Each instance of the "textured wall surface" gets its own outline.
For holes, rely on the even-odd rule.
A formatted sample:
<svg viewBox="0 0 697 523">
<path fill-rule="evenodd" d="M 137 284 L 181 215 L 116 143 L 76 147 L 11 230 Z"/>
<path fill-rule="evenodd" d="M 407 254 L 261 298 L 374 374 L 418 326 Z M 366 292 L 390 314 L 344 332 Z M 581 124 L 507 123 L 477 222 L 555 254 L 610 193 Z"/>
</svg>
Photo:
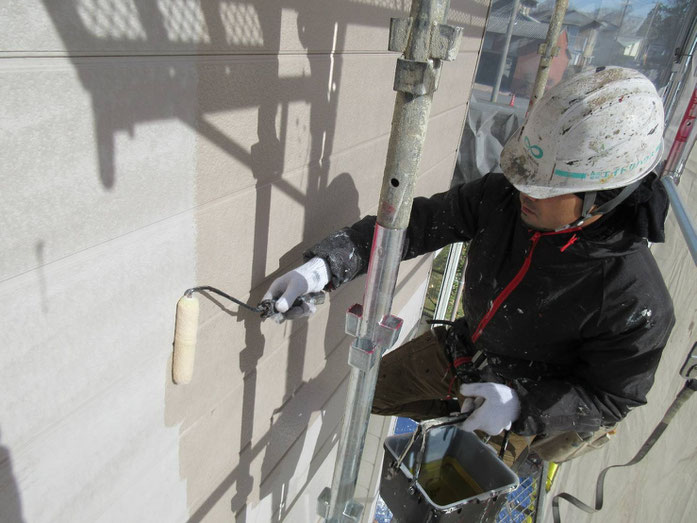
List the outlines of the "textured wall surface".
<svg viewBox="0 0 697 523">
<path fill-rule="evenodd" d="M 0 99 L 2 159 L 0 163 L 0 363 L 0 522 L 187 521 L 313 521 L 316 496 L 330 480 L 347 379 L 347 338 L 343 333 L 344 310 L 362 297 L 362 280 L 337 291 L 312 319 L 274 325 L 222 302 L 202 298 L 196 369 L 190 386 L 174 386 L 170 380 L 175 303 L 187 287 L 208 284 L 256 304 L 272 279 L 300 262 L 302 251 L 325 234 L 376 209 L 394 98 L 392 83 L 396 54 L 386 52 L 389 17 L 405 15 L 407 0 L 289 0 L 257 2 L 162 0 L 112 2 L 104 0 L 11 0 L 0 7 Z M 435 100 L 417 191 L 424 195 L 448 188 L 488 7 L 488 0 L 452 0 L 451 22 L 465 27 L 465 38 L 457 61 L 446 64 Z M 395 306 L 413 324 L 418 317 L 429 257 L 403 264 Z M 376 460 L 376 442 L 370 439 L 367 461 Z M 370 477 L 362 478 L 360 494 L 368 496 Z"/>
</svg>

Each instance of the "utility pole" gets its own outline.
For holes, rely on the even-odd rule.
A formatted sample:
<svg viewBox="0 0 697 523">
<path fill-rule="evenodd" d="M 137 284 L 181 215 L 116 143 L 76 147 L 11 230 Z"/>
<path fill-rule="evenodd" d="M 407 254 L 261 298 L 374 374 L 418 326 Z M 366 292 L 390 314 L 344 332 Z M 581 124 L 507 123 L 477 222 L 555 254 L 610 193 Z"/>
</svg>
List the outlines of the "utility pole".
<svg viewBox="0 0 697 523">
<path fill-rule="evenodd" d="M 568 6 L 568 0 L 556 0 L 554 10 L 550 19 L 548 31 L 545 42 L 541 44 L 538 51 L 541 56 L 533 88 L 528 107 L 529 112 L 535 103 L 541 98 L 545 91 L 549 74 L 549 69 L 554 56 L 558 56 L 559 48 L 556 44 L 561 31 L 563 22 Z"/>
</svg>

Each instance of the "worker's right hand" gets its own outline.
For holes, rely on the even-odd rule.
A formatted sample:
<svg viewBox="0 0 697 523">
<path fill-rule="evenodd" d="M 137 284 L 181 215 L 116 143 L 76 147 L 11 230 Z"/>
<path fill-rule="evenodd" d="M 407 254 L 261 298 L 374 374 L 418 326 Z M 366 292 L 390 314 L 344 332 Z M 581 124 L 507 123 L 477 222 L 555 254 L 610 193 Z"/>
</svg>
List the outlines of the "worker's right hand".
<svg viewBox="0 0 697 523">
<path fill-rule="evenodd" d="M 297 298 L 307 293 L 320 292 L 330 281 L 330 272 L 328 264 L 321 258 L 315 257 L 299 267 L 281 276 L 273 281 L 268 291 L 264 296 L 262 300 L 275 300 L 275 307 L 277 311 L 283 313 L 285 317 L 291 319 L 312 314 L 315 310 L 314 306 L 307 308 L 295 307 L 289 310 Z"/>
<path fill-rule="evenodd" d="M 470 412 L 470 416 L 461 424 L 461 428 L 466 431 L 480 430 L 492 436 L 500 433 L 504 430 L 510 430 L 513 422 L 517 419 L 520 413 L 520 402 L 514 389 L 502 384 L 486 382 L 484 383 L 467 383 L 460 386 L 460 394 L 465 397 L 461 407 L 463 413 Z"/>
</svg>

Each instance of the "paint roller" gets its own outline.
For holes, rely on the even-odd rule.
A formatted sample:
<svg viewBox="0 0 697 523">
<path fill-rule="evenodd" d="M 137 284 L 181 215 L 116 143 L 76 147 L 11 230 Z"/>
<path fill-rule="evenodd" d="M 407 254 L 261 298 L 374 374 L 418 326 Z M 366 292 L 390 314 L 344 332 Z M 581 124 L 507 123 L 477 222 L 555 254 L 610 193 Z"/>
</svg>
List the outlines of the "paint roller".
<svg viewBox="0 0 697 523">
<path fill-rule="evenodd" d="M 199 309 L 199 302 L 197 298 L 191 295 L 185 295 L 179 299 L 177 304 L 175 326 L 172 372 L 173 381 L 178 384 L 188 384 L 191 380 L 193 373 L 193 368 L 195 355 Z"/>
<path fill-rule="evenodd" d="M 172 377 L 175 384 L 188 384 L 192 380 L 196 347 L 199 310 L 199 302 L 193 293 L 200 292 L 210 292 L 221 296 L 252 312 L 259 313 L 262 319 L 271 318 L 278 323 L 285 321 L 285 315 L 275 309 L 275 300 L 265 300 L 255 307 L 247 304 L 214 287 L 208 286 L 189 288 L 177 302 L 173 348 Z M 295 307 L 301 307 L 305 304 L 313 306 L 324 303 L 325 297 L 323 292 L 304 294 L 295 300 L 291 309 Z"/>
</svg>

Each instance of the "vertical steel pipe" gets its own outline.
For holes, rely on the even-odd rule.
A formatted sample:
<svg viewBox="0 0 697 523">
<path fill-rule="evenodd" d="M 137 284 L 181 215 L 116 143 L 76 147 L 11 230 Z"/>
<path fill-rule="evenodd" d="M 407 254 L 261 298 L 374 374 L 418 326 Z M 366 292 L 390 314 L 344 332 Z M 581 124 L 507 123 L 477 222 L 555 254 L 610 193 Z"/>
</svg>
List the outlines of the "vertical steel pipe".
<svg viewBox="0 0 697 523">
<path fill-rule="evenodd" d="M 697 4 L 696 2 L 691 9 L 691 13 L 686 19 L 686 24 L 683 28 L 684 38 L 683 40 L 682 35 L 678 38 L 680 54 L 673 65 L 666 87 L 664 98 L 665 116 L 665 122 L 667 126 L 672 120 L 675 109 L 678 101 L 681 97 L 685 84 L 685 80 L 689 72 L 695 50 L 697 46 Z"/>
<path fill-rule="evenodd" d="M 693 132 L 695 122 L 697 118 L 697 85 L 692 94 L 679 126 L 669 153 L 664 165 L 661 176 L 664 177 L 670 177 L 677 184 L 682 173 L 685 162 L 691 151 L 692 145 L 694 145 L 695 134 Z"/>
<path fill-rule="evenodd" d="M 537 101 L 541 98 L 545 91 L 549 73 L 549 68 L 553 59 L 558 53 L 559 49 L 556 44 L 561 31 L 562 25 L 568 6 L 568 0 L 556 0 L 554 10 L 550 20 L 546 40 L 541 46 L 540 54 L 542 55 L 540 60 L 536 77 L 529 103 L 528 112 Z"/>
<path fill-rule="evenodd" d="M 662 170 L 661 180 L 668 194 L 670 203 L 695 264 L 697 264 L 697 235 L 694 224 L 677 190 L 677 185 L 680 180 L 685 163 L 691 152 L 695 137 L 694 126 L 697 116 L 697 87 L 695 87 L 684 114 L 669 153 Z"/>
<path fill-rule="evenodd" d="M 404 240 L 413 201 L 413 192 L 422 152 L 434 92 L 437 88 L 442 60 L 451 60 L 456 56 L 462 30 L 445 25 L 450 0 L 413 0 L 409 18 L 391 21 L 389 50 L 404 52 L 397 64 L 394 87 L 397 91 L 390 138 L 367 277 L 363 306 L 352 306 L 347 316 L 347 332 L 356 336 L 349 353 L 351 371 L 345 412 L 331 488 L 324 489 L 318 501 L 318 513 L 331 523 L 359 522 L 363 507 L 353 499 L 378 374 L 380 355 L 395 342 L 401 326 L 401 320 L 390 315 L 392 302 Z"/>
<path fill-rule="evenodd" d="M 495 81 L 490 100 L 493 103 L 497 103 L 497 100 L 502 79 L 505 68 L 506 61 L 515 24 L 519 9 L 520 0 L 513 0 L 513 7 L 506 34 L 502 51 L 501 59 L 498 66 Z"/>
</svg>

